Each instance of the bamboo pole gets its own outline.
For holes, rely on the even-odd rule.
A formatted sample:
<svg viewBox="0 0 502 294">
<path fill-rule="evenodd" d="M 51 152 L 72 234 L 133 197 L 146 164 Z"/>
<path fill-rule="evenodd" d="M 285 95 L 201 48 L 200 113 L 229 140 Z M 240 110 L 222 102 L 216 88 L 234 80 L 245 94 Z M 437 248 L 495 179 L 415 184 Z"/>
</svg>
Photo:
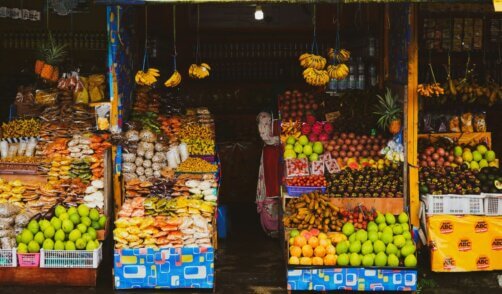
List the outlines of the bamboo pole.
<svg viewBox="0 0 502 294">
<path fill-rule="evenodd" d="M 410 215 L 412 226 L 419 227 L 419 211 L 420 205 L 418 184 L 419 186 L 417 145 L 418 127 L 418 96 L 417 92 L 418 80 L 418 14 L 417 4 L 410 4 L 409 17 L 409 22 L 411 33 L 410 43 L 408 47 L 408 73 L 407 96 L 405 123 L 406 156 L 409 170 L 408 176 L 408 190 L 410 209 Z"/>
</svg>

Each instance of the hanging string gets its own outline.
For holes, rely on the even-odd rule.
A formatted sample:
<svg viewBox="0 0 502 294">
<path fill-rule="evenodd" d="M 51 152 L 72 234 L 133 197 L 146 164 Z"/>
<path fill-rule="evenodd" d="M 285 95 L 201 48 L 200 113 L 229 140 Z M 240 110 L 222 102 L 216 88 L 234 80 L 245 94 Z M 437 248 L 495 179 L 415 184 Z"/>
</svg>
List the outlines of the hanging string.
<svg viewBox="0 0 502 294">
<path fill-rule="evenodd" d="M 174 71 L 176 71 L 177 67 L 176 58 L 177 54 L 176 43 L 176 5 L 173 5 L 173 11 L 172 9 L 173 15 L 173 53 L 174 67 Z"/>
<path fill-rule="evenodd" d="M 201 60 L 200 51 L 200 6 L 198 3 L 197 8 L 197 18 L 196 37 L 196 61 L 197 65 Z"/>
<path fill-rule="evenodd" d="M 337 25 L 336 38 L 335 43 L 336 41 L 335 50 L 337 52 L 340 50 L 341 46 L 340 41 L 340 14 L 341 6 L 339 2 L 337 5 Z"/>
<path fill-rule="evenodd" d="M 146 4 L 145 6 L 145 38 L 144 51 L 143 66 L 143 70 L 144 72 L 146 67 L 147 61 L 147 55 L 148 47 L 147 49 L 148 31 L 148 9 L 147 11 L 148 6 Z"/>
<path fill-rule="evenodd" d="M 317 54 L 318 54 L 318 47 L 316 37 L 316 4 L 314 4 L 313 7 L 313 14 L 312 18 L 313 28 L 313 33 L 312 50 L 311 48 L 312 53 Z"/>
</svg>

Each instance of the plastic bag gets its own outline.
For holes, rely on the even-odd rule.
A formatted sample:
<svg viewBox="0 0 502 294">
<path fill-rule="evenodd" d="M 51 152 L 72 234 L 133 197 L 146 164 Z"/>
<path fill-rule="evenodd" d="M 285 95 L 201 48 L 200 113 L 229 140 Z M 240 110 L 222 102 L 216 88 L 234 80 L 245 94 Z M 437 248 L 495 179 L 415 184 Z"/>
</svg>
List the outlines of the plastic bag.
<svg viewBox="0 0 502 294">
<path fill-rule="evenodd" d="M 0 228 L 0 238 L 7 237 L 15 237 L 14 231 L 12 229 L 8 229 L 2 230 Z"/>
<path fill-rule="evenodd" d="M 109 130 L 110 124 L 110 107 L 111 107 L 109 103 L 107 103 L 95 107 L 96 123 L 98 130 Z"/>
<path fill-rule="evenodd" d="M 462 128 L 461 126 L 462 132 L 468 133 L 469 132 L 473 132 L 474 130 L 472 124 L 472 113 L 465 113 L 461 115 Z"/>
<path fill-rule="evenodd" d="M 475 114 L 473 120 L 474 130 L 477 132 L 486 132 L 487 128 L 486 127 L 486 113 L 477 113 L 479 114 Z"/>
<path fill-rule="evenodd" d="M 16 247 L 16 241 L 14 238 L 10 237 L 4 237 L 0 239 L 0 244 L 2 249 L 7 250 L 12 249 Z"/>
<path fill-rule="evenodd" d="M 458 115 L 454 115 L 449 118 L 449 128 L 450 132 L 455 132 L 453 133 L 460 132 L 461 132 L 460 125 L 460 120 Z"/>
<path fill-rule="evenodd" d="M 15 217 L 15 221 L 16 227 L 26 227 L 31 219 L 35 214 L 34 212 L 25 211 L 25 212 L 19 214 Z"/>
<path fill-rule="evenodd" d="M 8 229 L 12 227 L 14 223 L 14 217 L 10 217 L 6 218 L 0 218 L 0 230 L 3 230 Z"/>
<path fill-rule="evenodd" d="M 54 105 L 57 99 L 58 91 L 56 90 L 51 90 L 47 91 L 41 90 L 37 90 L 36 92 L 35 99 L 35 103 L 39 105 L 51 106 Z"/>
<path fill-rule="evenodd" d="M 0 204 L 0 217 L 5 218 L 10 217 L 18 213 L 19 213 L 20 209 L 18 206 L 8 203 L 4 203 Z"/>
<path fill-rule="evenodd" d="M 433 119 L 431 114 L 429 113 L 428 113 L 423 116 L 423 120 L 422 131 L 424 133 L 430 133 L 434 131 Z"/>
<path fill-rule="evenodd" d="M 15 143 L 11 143 L 9 146 L 8 153 L 8 157 L 16 157 L 18 152 L 19 146 L 19 144 Z"/>
</svg>

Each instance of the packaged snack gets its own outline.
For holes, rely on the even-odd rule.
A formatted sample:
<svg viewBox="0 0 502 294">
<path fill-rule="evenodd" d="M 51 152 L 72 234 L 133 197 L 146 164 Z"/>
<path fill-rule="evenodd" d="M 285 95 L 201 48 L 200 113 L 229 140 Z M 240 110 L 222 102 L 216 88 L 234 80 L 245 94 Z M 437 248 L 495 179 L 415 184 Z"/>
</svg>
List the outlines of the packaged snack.
<svg viewBox="0 0 502 294">
<path fill-rule="evenodd" d="M 461 132 L 460 125 L 460 119 L 458 115 L 454 115 L 449 118 L 449 128 L 450 132 Z"/>
<path fill-rule="evenodd" d="M 486 127 L 486 114 L 484 113 L 477 113 L 479 114 L 475 114 L 473 120 L 474 130 L 477 132 L 486 132 L 487 128 Z"/>
<path fill-rule="evenodd" d="M 308 160 L 305 158 L 300 159 L 294 158 L 296 159 L 287 159 L 286 162 L 286 177 L 288 178 L 298 176 L 308 176 L 309 174 L 309 167 Z"/>
<path fill-rule="evenodd" d="M 472 119 L 472 113 L 465 113 L 461 115 L 461 120 L 462 124 L 461 128 L 462 132 L 468 133 L 469 132 L 473 132 Z"/>
<path fill-rule="evenodd" d="M 311 162 L 311 175 L 324 175 L 324 162 L 322 161 L 315 161 Z"/>
<path fill-rule="evenodd" d="M 428 113 L 424 115 L 422 121 L 422 132 L 425 133 L 430 133 L 434 131 L 434 126 L 432 114 Z"/>
</svg>

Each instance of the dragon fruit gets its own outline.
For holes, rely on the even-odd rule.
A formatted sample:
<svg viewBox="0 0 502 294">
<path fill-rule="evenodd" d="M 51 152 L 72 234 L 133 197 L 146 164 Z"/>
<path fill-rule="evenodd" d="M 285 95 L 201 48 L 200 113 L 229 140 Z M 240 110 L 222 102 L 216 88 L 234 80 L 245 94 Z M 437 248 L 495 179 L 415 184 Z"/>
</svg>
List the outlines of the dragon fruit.
<svg viewBox="0 0 502 294">
<path fill-rule="evenodd" d="M 322 130 L 323 132 L 323 127 L 322 123 L 318 122 L 316 122 L 312 127 L 312 132 L 317 135 L 321 134 Z"/>
<path fill-rule="evenodd" d="M 321 133 L 318 137 L 319 141 L 320 141 L 324 142 L 329 141 L 329 136 L 328 134 L 323 132 L 324 133 Z"/>
<path fill-rule="evenodd" d="M 303 124 L 301 129 L 301 133 L 304 135 L 309 135 L 311 133 L 312 129 L 310 125 L 308 124 Z"/>
<path fill-rule="evenodd" d="M 324 131 L 328 134 L 331 134 L 332 133 L 334 129 L 332 124 L 328 122 L 326 122 L 323 127 Z"/>
<path fill-rule="evenodd" d="M 311 114 L 307 114 L 306 117 L 306 121 L 309 125 L 313 125 L 316 121 L 316 117 L 315 116 Z"/>
<path fill-rule="evenodd" d="M 310 142 L 313 142 L 318 141 L 318 137 L 315 133 L 311 133 L 308 137 Z"/>
</svg>

